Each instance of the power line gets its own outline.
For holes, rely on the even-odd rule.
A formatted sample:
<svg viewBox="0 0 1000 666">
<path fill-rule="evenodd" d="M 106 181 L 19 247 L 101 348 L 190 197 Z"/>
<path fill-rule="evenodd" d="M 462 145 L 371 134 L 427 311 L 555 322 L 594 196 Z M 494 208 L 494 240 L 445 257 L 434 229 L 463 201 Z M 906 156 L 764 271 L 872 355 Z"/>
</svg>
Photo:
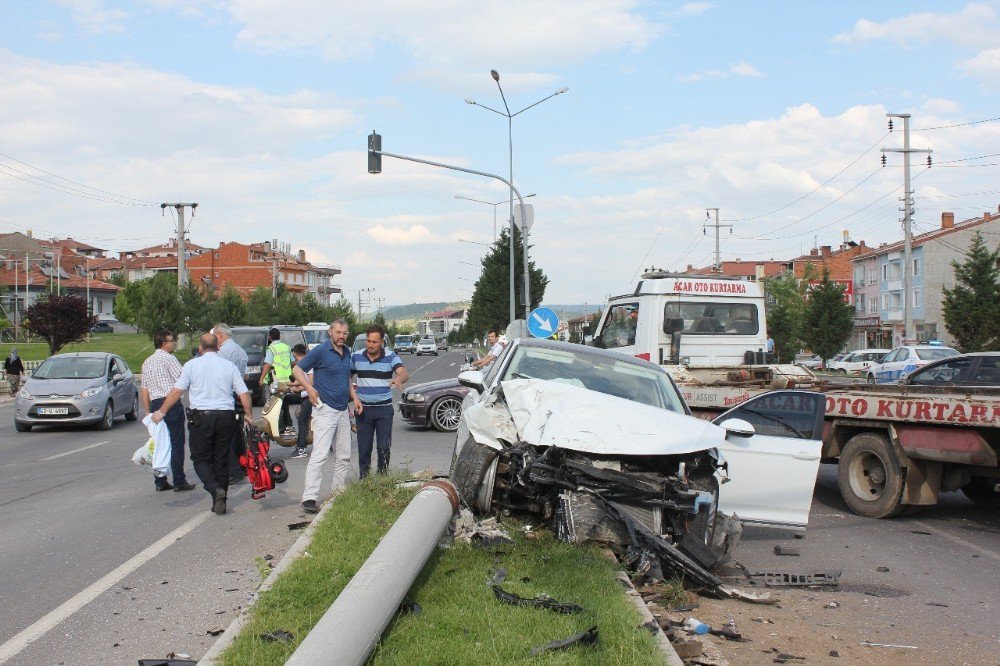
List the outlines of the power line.
<svg viewBox="0 0 1000 666">
<path fill-rule="evenodd" d="M 980 120 L 954 124 L 929 127 L 909 130 L 912 132 L 928 131 L 944 129 L 949 129 L 959 127 L 981 124 L 1000 120 L 1000 117 L 989 118 Z"/>
<path fill-rule="evenodd" d="M 28 171 L 23 170 L 8 164 L 0 165 L 7 175 L 32 184 L 80 197 L 123 205 L 144 206 L 158 205 L 156 203 L 112 192 L 84 184 L 48 171 L 18 159 L 8 154 L 0 152 L 0 156 L 28 168 L 69 184 L 50 181 Z M 22 174 L 24 179 L 6 171 L 12 171 Z"/>
<path fill-rule="evenodd" d="M 809 192 L 791 202 L 769 212 L 737 220 L 743 222 L 750 221 L 768 216 L 774 213 L 779 212 L 799 202 L 818 191 L 827 185 L 845 172 L 869 153 L 883 140 L 888 136 L 889 131 L 877 140 L 867 149 L 850 163 L 824 182 Z"/>
</svg>

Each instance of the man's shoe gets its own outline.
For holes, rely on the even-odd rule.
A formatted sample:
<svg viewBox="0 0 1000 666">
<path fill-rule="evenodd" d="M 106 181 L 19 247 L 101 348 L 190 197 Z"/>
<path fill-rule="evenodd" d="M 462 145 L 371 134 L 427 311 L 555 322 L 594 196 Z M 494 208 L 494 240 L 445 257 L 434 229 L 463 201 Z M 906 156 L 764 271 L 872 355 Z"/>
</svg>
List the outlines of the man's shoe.
<svg viewBox="0 0 1000 666">
<path fill-rule="evenodd" d="M 220 488 L 215 491 L 213 507 L 213 512 L 219 515 L 224 515 L 227 510 L 226 504 L 227 492 L 225 488 Z"/>
<path fill-rule="evenodd" d="M 173 492 L 180 492 L 189 491 L 195 489 L 197 485 L 187 482 L 179 485 L 175 485 L 173 488 Z"/>
<path fill-rule="evenodd" d="M 168 491 L 175 488 L 169 482 L 165 482 L 157 485 L 156 488 L 157 491 Z"/>
<path fill-rule="evenodd" d="M 288 458 L 291 459 L 302 458 L 309 457 L 304 448 L 296 448 L 291 454 Z"/>
<path fill-rule="evenodd" d="M 315 500 L 307 500 L 302 502 L 303 509 L 306 513 L 317 514 L 320 510 Z"/>
</svg>

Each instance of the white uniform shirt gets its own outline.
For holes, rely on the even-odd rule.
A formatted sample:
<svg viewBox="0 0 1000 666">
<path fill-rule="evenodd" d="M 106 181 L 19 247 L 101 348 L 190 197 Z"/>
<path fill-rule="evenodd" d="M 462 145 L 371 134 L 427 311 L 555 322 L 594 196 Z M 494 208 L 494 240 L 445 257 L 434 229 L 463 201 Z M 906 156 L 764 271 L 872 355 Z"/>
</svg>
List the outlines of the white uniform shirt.
<svg viewBox="0 0 1000 666">
<path fill-rule="evenodd" d="M 175 388 L 188 391 L 190 405 L 192 409 L 209 410 L 234 410 L 233 393 L 240 394 L 247 393 L 248 389 L 237 367 L 231 362 L 219 356 L 214 352 L 206 352 L 201 356 L 190 360 L 184 365 L 180 376 L 175 384 Z"/>
</svg>

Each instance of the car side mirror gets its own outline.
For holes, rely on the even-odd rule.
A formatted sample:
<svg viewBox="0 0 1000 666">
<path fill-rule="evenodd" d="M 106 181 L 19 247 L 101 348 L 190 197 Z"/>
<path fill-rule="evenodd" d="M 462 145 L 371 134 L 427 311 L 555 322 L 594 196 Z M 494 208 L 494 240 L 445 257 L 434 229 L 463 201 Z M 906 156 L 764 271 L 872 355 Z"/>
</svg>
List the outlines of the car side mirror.
<svg viewBox="0 0 1000 666">
<path fill-rule="evenodd" d="M 111 378 L 112 383 L 116 383 L 115 384 L 119 383 L 125 379 L 125 375 L 124 374 L 116 373 L 118 374 L 114 374 Z"/>
<path fill-rule="evenodd" d="M 748 422 L 742 419 L 736 418 L 731 418 L 717 424 L 726 431 L 727 435 L 732 435 L 736 437 L 745 438 L 752 437 L 755 433 L 754 427 Z"/>
<path fill-rule="evenodd" d="M 458 375 L 459 384 L 468 388 L 473 389 L 481 393 L 484 391 L 484 376 L 481 370 L 469 370 L 463 372 Z"/>
</svg>

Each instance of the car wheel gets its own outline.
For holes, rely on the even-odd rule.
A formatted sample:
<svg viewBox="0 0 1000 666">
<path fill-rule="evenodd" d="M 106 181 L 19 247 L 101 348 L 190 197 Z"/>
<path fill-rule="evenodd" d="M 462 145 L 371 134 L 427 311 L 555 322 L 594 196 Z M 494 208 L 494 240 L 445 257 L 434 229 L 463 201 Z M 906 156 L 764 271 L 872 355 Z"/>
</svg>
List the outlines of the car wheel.
<svg viewBox="0 0 1000 666">
<path fill-rule="evenodd" d="M 838 483 L 842 496 L 852 511 L 860 515 L 876 518 L 895 517 L 907 508 L 901 502 L 904 485 L 903 474 L 894 451 L 887 439 L 882 434 L 862 433 L 851 438 L 842 451 L 838 466 Z"/>
<path fill-rule="evenodd" d="M 98 429 L 103 430 L 108 430 L 112 429 L 114 421 L 114 414 L 113 405 L 110 400 L 106 405 L 101 421 L 97 425 Z"/>
<path fill-rule="evenodd" d="M 133 400 L 131 408 L 125 415 L 125 419 L 128 421 L 133 421 L 133 422 L 138 420 L 138 399 L 136 395 Z"/>
<path fill-rule="evenodd" d="M 470 438 L 458 455 L 453 455 L 450 473 L 450 480 L 455 487 L 464 503 L 471 508 L 476 508 L 476 500 L 479 495 L 484 478 L 492 463 L 498 456 L 498 452 L 490 447 L 481 444 Z"/>
<path fill-rule="evenodd" d="M 29 432 L 33 429 L 31 424 L 23 423 L 15 420 L 15 428 L 17 432 Z"/>
<path fill-rule="evenodd" d="M 430 410 L 430 423 L 433 428 L 442 432 L 453 432 L 457 430 L 461 414 L 461 407 L 462 401 L 458 398 L 454 396 L 446 396 L 436 401 L 432 406 Z"/>
<path fill-rule="evenodd" d="M 970 482 L 962 488 L 963 494 L 969 499 L 979 505 L 990 507 L 995 507 L 1000 506 L 1000 494 L 994 488 L 1000 479 L 981 477 L 973 477 Z"/>
<path fill-rule="evenodd" d="M 870 385 L 872 385 L 876 384 L 876 379 L 874 375 L 869 373 L 866 377 L 866 383 Z"/>
</svg>

